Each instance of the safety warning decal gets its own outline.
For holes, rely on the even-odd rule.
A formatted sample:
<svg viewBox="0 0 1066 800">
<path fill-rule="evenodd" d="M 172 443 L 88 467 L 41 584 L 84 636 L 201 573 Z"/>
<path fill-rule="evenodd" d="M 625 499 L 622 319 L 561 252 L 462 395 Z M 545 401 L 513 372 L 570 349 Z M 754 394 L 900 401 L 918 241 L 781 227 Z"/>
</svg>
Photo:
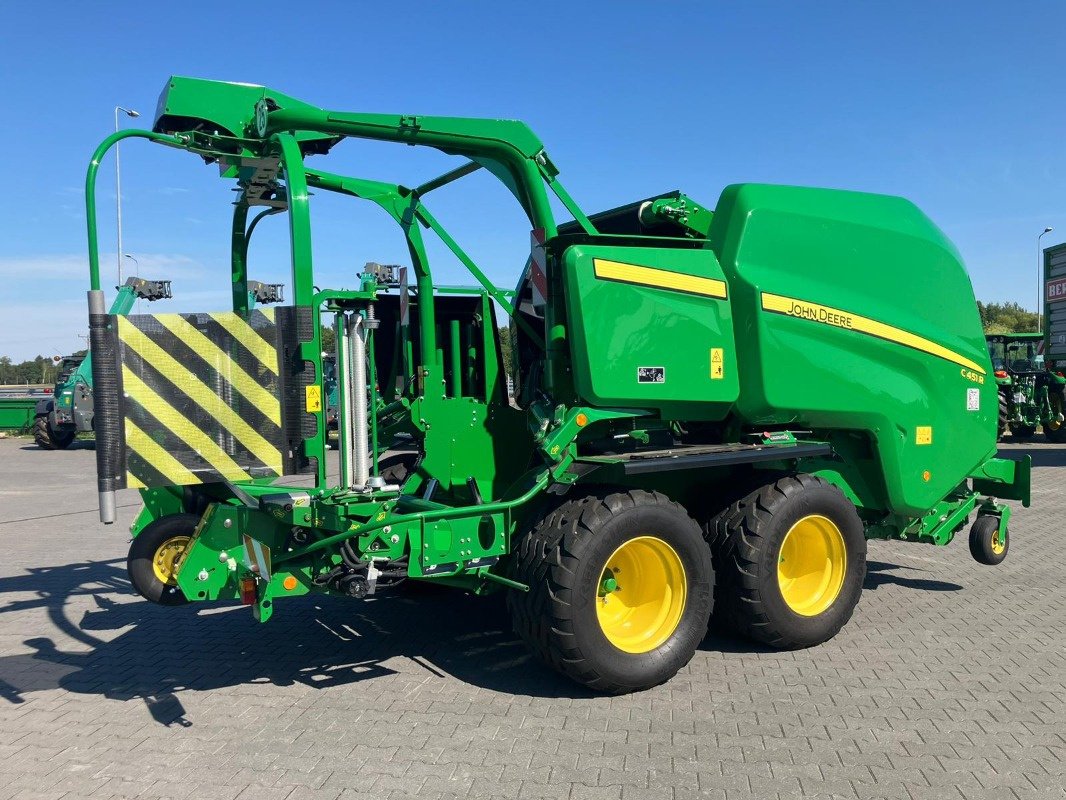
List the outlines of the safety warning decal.
<svg viewBox="0 0 1066 800">
<path fill-rule="evenodd" d="M 931 445 L 932 443 L 933 430 L 931 426 L 917 426 L 916 429 L 915 445 Z"/>
<path fill-rule="evenodd" d="M 710 353 L 710 359 L 711 363 L 710 376 L 712 380 L 720 380 L 724 378 L 724 348 L 711 348 Z"/>
<path fill-rule="evenodd" d="M 977 388 L 969 388 L 967 391 L 966 410 L 971 411 L 976 411 L 980 410 L 980 390 Z"/>
<path fill-rule="evenodd" d="M 321 387 L 317 385 L 309 385 L 305 387 L 305 410 L 309 413 L 316 413 L 322 411 L 321 394 Z"/>
</svg>

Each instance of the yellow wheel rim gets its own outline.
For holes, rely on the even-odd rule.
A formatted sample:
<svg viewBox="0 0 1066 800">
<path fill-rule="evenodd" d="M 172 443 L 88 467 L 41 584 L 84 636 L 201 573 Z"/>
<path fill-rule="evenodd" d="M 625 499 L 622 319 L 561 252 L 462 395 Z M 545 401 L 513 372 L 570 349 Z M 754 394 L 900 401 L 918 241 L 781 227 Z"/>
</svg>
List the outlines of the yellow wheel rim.
<svg viewBox="0 0 1066 800">
<path fill-rule="evenodd" d="M 822 515 L 809 515 L 794 524 L 783 539 L 778 560 L 778 582 L 783 599 L 792 611 L 802 616 L 816 616 L 830 607 L 840 594 L 847 568 L 846 551 L 843 535 L 835 523 Z"/>
<path fill-rule="evenodd" d="M 1006 548 L 1005 537 L 1001 537 L 998 529 L 992 534 L 991 541 L 991 546 L 992 552 L 996 555 L 1002 554 Z"/>
<path fill-rule="evenodd" d="M 596 604 L 598 621 L 605 636 L 612 645 L 627 653 L 646 653 L 658 648 L 673 635 L 679 624 L 685 608 L 687 589 L 686 573 L 680 558 L 671 546 L 657 537 L 644 536 L 629 540 L 614 551 L 604 566 L 597 591 Z"/>
<path fill-rule="evenodd" d="M 176 575 L 185 551 L 192 539 L 187 536 L 174 536 L 161 543 L 155 552 L 152 561 L 153 570 L 156 578 L 163 583 L 169 586 L 176 585 L 177 581 Z"/>
</svg>

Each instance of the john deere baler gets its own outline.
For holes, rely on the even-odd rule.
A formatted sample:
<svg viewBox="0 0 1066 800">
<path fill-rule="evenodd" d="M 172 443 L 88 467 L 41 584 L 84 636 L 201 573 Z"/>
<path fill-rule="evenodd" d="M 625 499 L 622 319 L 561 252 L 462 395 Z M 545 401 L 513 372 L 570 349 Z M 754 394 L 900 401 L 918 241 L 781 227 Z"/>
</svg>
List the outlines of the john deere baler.
<svg viewBox="0 0 1066 800">
<path fill-rule="evenodd" d="M 598 691 L 627 692 L 667 680 L 692 657 L 711 620 L 776 647 L 812 647 L 832 637 L 850 617 L 862 591 L 868 537 L 947 544 L 971 519 L 970 550 L 979 561 L 995 565 L 1007 555 L 1009 498 L 1028 504 L 1029 462 L 996 459 L 996 391 L 969 280 L 954 248 L 920 211 L 903 199 L 848 192 L 748 184 L 728 187 L 713 210 L 675 191 L 588 216 L 564 189 L 542 143 L 522 122 L 327 111 L 259 86 L 172 77 L 163 91 L 153 130 L 117 132 L 97 148 L 87 178 L 93 366 L 97 397 L 97 451 L 102 520 L 115 520 L 115 491 L 137 486 L 146 502 L 133 527 L 128 572 L 139 593 L 158 603 L 240 599 L 264 622 L 280 599 L 320 593 L 363 598 L 415 579 L 482 593 L 505 590 L 517 633 L 549 665 Z M 237 187 L 230 270 L 233 308 L 210 313 L 119 318 L 103 313 L 95 224 L 95 177 L 102 156 L 122 138 L 143 138 L 204 157 Z M 491 173 L 512 193 L 529 222 L 531 247 L 513 291 L 496 286 L 429 211 L 427 196 L 480 169 Z M 325 191 L 373 203 L 398 226 L 408 245 L 410 265 L 366 268 L 334 288 L 316 282 L 311 245 L 312 196 Z M 462 159 L 455 169 L 412 186 L 341 175 L 306 163 L 347 137 L 428 146 Z M 261 219 L 287 212 L 293 266 L 290 305 L 265 315 L 250 308 L 248 242 Z M 335 330 L 339 478 L 328 473 L 321 325 Z M 435 286 L 423 236 L 435 236 L 471 274 L 472 287 Z M 557 222 L 549 192 L 573 220 Z"/>
</svg>

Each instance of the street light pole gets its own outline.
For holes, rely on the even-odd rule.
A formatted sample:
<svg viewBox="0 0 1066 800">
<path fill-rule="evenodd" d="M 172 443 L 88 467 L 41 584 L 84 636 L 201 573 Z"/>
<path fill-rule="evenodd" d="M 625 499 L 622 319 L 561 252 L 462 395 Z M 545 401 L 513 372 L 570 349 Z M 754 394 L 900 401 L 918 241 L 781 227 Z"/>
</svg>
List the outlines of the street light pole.
<svg viewBox="0 0 1066 800">
<path fill-rule="evenodd" d="M 1042 251 L 1040 241 L 1043 236 L 1054 229 L 1049 226 L 1044 229 L 1042 233 L 1038 235 L 1037 244 L 1037 301 L 1038 331 L 1043 332 L 1041 309 L 1041 302 L 1043 295 L 1043 264 Z"/>
<path fill-rule="evenodd" d="M 124 257 L 131 260 L 135 265 L 135 277 L 139 277 L 139 261 L 133 255 L 129 254 L 124 254 Z M 139 303 L 140 301 L 139 298 L 134 301 L 134 308 L 135 310 L 139 309 Z"/>
<path fill-rule="evenodd" d="M 117 229 L 117 269 L 118 285 L 122 285 L 122 261 L 123 257 L 122 234 L 121 193 L 120 148 L 120 144 L 116 142 L 115 149 L 116 181 L 116 207 Z M 114 112 L 115 132 L 119 132 L 119 111 L 132 118 L 138 117 L 140 112 L 115 105 Z"/>
</svg>

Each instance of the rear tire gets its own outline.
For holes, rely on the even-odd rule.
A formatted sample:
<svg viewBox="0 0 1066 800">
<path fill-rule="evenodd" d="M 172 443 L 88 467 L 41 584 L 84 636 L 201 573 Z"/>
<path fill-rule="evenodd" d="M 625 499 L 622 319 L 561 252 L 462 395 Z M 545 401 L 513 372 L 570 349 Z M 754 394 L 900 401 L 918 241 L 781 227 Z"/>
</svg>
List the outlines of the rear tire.
<svg viewBox="0 0 1066 800">
<path fill-rule="evenodd" d="M 998 414 L 997 437 L 997 441 L 1002 440 L 1008 428 L 1009 410 L 1007 400 L 1003 392 L 998 392 Z"/>
<path fill-rule="evenodd" d="M 511 591 L 507 598 L 516 632 L 542 661 L 571 679 L 596 691 L 617 694 L 647 689 L 670 679 L 691 660 L 706 631 L 712 603 L 714 579 L 710 556 L 697 524 L 680 505 L 657 493 L 636 490 L 589 496 L 565 502 L 547 515 L 516 543 L 511 577 L 531 587 L 529 592 Z"/>
<path fill-rule="evenodd" d="M 860 597 L 866 572 L 866 543 L 863 526 L 855 508 L 840 489 L 815 476 L 803 474 L 781 478 L 749 494 L 709 520 L 704 534 L 711 548 L 718 585 L 713 618 L 716 624 L 778 649 L 797 649 L 820 644 L 835 636 L 852 615 Z"/>
<path fill-rule="evenodd" d="M 181 513 L 160 518 L 147 525 L 134 539 L 130 547 L 127 562 L 127 570 L 132 585 L 141 596 L 154 603 L 167 606 L 184 605 L 188 600 L 177 583 L 176 574 L 200 517 L 194 514 Z"/>
<path fill-rule="evenodd" d="M 66 449 L 73 441 L 76 435 L 76 431 L 56 430 L 50 425 L 48 415 L 44 414 L 36 416 L 33 430 L 35 442 L 39 448 L 47 450 Z"/>
</svg>

